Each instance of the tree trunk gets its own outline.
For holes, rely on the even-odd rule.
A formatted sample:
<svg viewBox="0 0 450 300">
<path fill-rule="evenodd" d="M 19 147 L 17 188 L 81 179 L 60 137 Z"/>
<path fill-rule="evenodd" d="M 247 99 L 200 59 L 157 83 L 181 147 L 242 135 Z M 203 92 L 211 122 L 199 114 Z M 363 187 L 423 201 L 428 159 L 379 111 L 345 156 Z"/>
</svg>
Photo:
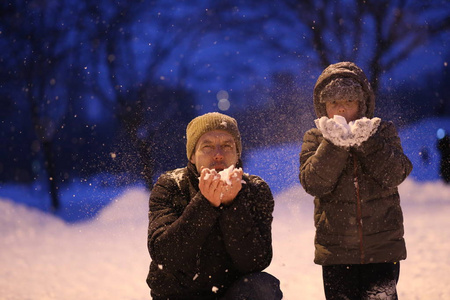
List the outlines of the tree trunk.
<svg viewBox="0 0 450 300">
<path fill-rule="evenodd" d="M 51 198 L 51 209 L 56 212 L 60 207 L 60 201 L 58 191 L 57 176 L 55 160 L 52 147 L 53 142 L 49 141 L 43 141 L 44 159 L 48 177 L 50 190 L 49 191 Z"/>
</svg>

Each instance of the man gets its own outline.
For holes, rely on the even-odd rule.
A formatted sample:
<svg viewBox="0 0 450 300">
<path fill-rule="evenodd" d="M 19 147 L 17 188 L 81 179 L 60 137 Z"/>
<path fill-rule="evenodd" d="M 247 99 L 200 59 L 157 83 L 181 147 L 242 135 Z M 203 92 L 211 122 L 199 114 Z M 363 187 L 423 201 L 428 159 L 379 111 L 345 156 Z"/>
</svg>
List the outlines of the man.
<svg viewBox="0 0 450 300">
<path fill-rule="evenodd" d="M 261 271 L 270 265 L 272 257 L 271 232 L 272 214 L 274 206 L 273 196 L 267 184 L 259 177 L 243 173 L 241 158 L 241 139 L 236 120 L 221 113 L 209 113 L 193 119 L 188 125 L 186 130 L 188 167 L 167 172 L 160 177 L 151 191 L 149 211 L 148 247 L 152 260 L 147 280 L 153 299 L 259 299 L 282 299 L 282 294 L 278 280 L 270 274 Z"/>
</svg>

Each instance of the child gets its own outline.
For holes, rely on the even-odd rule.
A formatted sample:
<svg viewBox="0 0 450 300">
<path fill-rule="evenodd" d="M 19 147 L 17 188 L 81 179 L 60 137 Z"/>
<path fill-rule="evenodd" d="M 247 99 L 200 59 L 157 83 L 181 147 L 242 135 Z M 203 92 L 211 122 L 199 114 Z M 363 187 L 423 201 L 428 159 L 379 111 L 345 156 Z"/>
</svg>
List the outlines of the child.
<svg viewBox="0 0 450 300">
<path fill-rule="evenodd" d="M 326 299 L 397 299 L 396 285 L 399 277 L 400 260 L 406 259 L 406 249 L 404 240 L 403 218 L 397 186 L 412 172 L 412 164 L 403 152 L 400 140 L 393 123 L 374 118 L 375 96 L 363 71 L 352 62 L 339 62 L 326 68 L 316 82 L 313 98 L 315 112 L 318 118 L 315 122 L 318 128 L 311 129 L 305 133 L 300 156 L 300 181 L 306 192 L 314 196 L 314 218 L 316 230 L 314 263 L 322 265 L 324 287 Z"/>
</svg>

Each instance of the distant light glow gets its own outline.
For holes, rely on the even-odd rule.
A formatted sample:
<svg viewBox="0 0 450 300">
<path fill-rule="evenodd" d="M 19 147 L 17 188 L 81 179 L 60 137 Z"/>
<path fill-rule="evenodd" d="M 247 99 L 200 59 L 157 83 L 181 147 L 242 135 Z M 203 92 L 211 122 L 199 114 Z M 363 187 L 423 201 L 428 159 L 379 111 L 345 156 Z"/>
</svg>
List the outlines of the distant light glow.
<svg viewBox="0 0 450 300">
<path fill-rule="evenodd" d="M 230 101 L 227 99 L 220 99 L 218 103 L 218 108 L 223 111 L 225 111 L 229 109 L 231 105 Z"/>
<path fill-rule="evenodd" d="M 229 95 L 227 91 L 223 90 L 220 90 L 216 95 L 216 97 L 218 101 L 218 107 L 221 111 L 225 111 L 229 109 L 231 105 L 230 101 L 227 99 L 229 99 Z"/>
<path fill-rule="evenodd" d="M 440 139 L 444 138 L 445 134 L 445 130 L 441 128 L 440 127 L 437 131 L 437 138 Z"/>
<path fill-rule="evenodd" d="M 223 90 L 220 90 L 216 95 L 217 100 L 219 100 L 219 101 L 223 99 L 229 99 L 229 95 L 227 91 Z"/>
</svg>

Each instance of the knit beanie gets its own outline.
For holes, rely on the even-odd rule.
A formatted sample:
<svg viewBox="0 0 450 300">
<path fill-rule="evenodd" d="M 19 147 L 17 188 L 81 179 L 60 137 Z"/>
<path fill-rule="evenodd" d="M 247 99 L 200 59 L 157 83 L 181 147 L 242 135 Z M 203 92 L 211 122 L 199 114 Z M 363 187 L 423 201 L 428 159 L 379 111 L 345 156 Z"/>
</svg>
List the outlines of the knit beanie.
<svg viewBox="0 0 450 300">
<path fill-rule="evenodd" d="M 195 118 L 188 124 L 186 131 L 186 137 L 187 141 L 186 145 L 187 157 L 189 161 L 193 153 L 196 145 L 201 136 L 206 133 L 210 131 L 217 130 L 223 130 L 229 133 L 233 136 L 236 146 L 238 156 L 240 159 L 242 147 L 241 142 L 241 138 L 237 123 L 235 119 L 231 117 L 217 112 L 213 112 L 202 115 Z"/>
</svg>

